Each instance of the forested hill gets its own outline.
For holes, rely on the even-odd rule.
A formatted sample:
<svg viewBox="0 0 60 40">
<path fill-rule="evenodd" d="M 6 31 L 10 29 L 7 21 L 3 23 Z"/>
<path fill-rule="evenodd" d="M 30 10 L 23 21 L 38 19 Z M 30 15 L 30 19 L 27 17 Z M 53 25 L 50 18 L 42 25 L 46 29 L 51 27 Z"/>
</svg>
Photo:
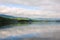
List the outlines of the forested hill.
<svg viewBox="0 0 60 40">
<path fill-rule="evenodd" d="M 2 14 L 0 14 L 0 25 L 4 25 L 8 24 L 6 25 L 13 23 L 25 23 L 33 21 L 32 20 L 28 18 L 18 17 L 11 16 Z"/>
</svg>

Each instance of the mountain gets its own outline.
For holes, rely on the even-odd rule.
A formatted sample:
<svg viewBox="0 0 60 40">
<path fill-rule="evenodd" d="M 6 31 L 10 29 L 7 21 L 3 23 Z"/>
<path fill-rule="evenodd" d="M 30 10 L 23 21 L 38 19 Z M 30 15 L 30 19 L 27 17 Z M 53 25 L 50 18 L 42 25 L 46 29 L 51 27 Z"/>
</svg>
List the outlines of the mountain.
<svg viewBox="0 0 60 40">
<path fill-rule="evenodd" d="M 0 17 L 10 19 L 21 20 L 32 20 L 30 18 L 24 17 L 17 17 L 8 15 L 2 14 L 0 14 Z"/>
<path fill-rule="evenodd" d="M 0 14 L 0 17 L 9 18 L 16 18 L 16 17 L 8 15 L 2 14 Z"/>
<path fill-rule="evenodd" d="M 60 18 L 33 18 L 33 20 L 60 20 Z"/>
</svg>

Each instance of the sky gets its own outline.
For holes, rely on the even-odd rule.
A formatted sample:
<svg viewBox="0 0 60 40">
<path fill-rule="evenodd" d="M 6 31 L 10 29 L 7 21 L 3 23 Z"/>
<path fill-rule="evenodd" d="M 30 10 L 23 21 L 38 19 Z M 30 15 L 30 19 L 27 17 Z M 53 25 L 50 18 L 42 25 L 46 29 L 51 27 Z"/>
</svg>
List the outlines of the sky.
<svg viewBox="0 0 60 40">
<path fill-rule="evenodd" d="M 20 16 L 24 17 L 37 18 L 60 18 L 60 0 L 0 0 L 0 14 L 5 14 L 15 16 L 21 17 Z"/>
</svg>

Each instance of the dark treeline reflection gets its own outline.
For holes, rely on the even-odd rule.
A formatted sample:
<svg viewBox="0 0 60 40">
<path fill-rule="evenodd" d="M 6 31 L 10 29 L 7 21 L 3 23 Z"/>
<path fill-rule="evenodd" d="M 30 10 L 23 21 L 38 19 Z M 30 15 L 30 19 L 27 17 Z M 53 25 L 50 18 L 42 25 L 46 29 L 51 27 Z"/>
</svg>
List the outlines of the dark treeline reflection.
<svg viewBox="0 0 60 40">
<path fill-rule="evenodd" d="M 20 20 L 8 18 L 0 17 L 0 28 L 2 28 L 7 25 L 11 25 L 12 23 L 12 25 L 17 24 L 21 25 L 24 24 L 22 25 L 27 24 L 31 24 L 33 22 L 30 20 Z"/>
<path fill-rule="evenodd" d="M 12 19 L 0 17 L 0 26 L 2 26 L 10 24 L 14 22 L 14 19 Z"/>
</svg>

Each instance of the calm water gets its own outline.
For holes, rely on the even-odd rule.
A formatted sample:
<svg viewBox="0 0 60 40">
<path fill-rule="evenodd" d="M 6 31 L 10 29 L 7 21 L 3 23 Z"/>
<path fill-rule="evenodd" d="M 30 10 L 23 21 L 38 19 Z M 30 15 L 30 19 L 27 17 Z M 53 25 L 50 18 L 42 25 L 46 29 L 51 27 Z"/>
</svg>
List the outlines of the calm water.
<svg viewBox="0 0 60 40">
<path fill-rule="evenodd" d="M 47 39 L 48 40 L 48 39 L 55 40 L 60 39 L 60 23 L 52 22 L 42 23 L 38 22 L 34 22 L 30 24 L 16 24 L 12 25 L 14 24 L 3 26 L 3 28 L 0 28 L 0 40 L 20 40 L 18 39 L 23 40 L 29 40 L 27 39 L 20 39 L 23 38 L 30 38 L 30 39 L 31 40 L 31 38 L 33 38 L 35 39 L 33 40 L 38 40 L 36 39 L 35 38 L 41 38 L 39 39 L 43 38 L 41 39 L 43 40 Z M 44 39 L 44 38 L 45 38 L 46 39 Z"/>
</svg>

